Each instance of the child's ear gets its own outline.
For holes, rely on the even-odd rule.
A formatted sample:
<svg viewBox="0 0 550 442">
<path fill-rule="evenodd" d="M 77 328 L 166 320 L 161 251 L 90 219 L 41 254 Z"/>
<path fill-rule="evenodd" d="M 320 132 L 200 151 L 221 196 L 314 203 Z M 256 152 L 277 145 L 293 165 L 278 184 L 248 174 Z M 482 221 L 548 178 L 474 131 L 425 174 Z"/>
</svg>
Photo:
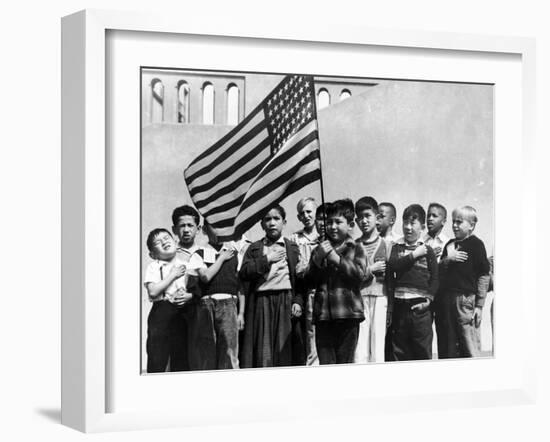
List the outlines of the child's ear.
<svg viewBox="0 0 550 442">
<path fill-rule="evenodd" d="M 355 224 L 356 223 L 352 220 L 349 224 L 350 229 L 354 228 Z"/>
<path fill-rule="evenodd" d="M 153 252 L 149 252 L 149 254 L 150 258 L 154 260 L 158 258 L 156 256 Z"/>
</svg>

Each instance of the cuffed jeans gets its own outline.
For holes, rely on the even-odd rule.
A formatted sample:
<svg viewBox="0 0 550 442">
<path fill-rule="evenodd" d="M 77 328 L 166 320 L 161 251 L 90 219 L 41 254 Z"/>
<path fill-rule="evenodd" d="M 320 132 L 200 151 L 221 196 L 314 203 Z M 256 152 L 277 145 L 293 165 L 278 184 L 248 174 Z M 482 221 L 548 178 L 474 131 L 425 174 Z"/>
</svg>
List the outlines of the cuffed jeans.
<svg viewBox="0 0 550 442">
<path fill-rule="evenodd" d="M 451 292 L 441 292 L 436 299 L 436 315 L 435 319 L 438 344 L 438 358 L 480 357 L 481 353 L 480 327 L 475 327 L 473 316 L 475 305 L 475 294 L 459 294 Z"/>
<path fill-rule="evenodd" d="M 237 297 L 218 300 L 208 297 L 203 297 L 196 303 L 193 323 L 190 332 L 190 356 L 189 360 L 191 370 L 235 369 L 239 368 L 238 353 Z"/>
</svg>

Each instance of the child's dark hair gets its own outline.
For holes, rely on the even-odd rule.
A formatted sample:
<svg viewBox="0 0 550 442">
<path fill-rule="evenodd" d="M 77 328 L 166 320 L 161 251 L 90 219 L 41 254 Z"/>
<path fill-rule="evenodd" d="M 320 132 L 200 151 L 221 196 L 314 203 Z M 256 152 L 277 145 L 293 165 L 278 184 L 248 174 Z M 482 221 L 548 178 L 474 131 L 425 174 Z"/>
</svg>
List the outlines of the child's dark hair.
<svg viewBox="0 0 550 442">
<path fill-rule="evenodd" d="M 349 223 L 353 222 L 355 214 L 354 209 L 354 205 L 352 199 L 343 199 L 337 200 L 329 204 L 326 210 L 326 217 L 343 216 L 347 221 Z"/>
<path fill-rule="evenodd" d="M 262 216 L 262 220 L 271 210 L 277 210 L 281 216 L 283 220 L 286 220 L 286 212 L 284 208 L 278 204 L 277 204 L 269 207 L 265 210 Z"/>
<path fill-rule="evenodd" d="M 443 218 L 447 219 L 447 211 L 445 207 L 439 203 L 435 202 L 431 202 L 428 207 L 428 213 L 431 208 L 435 208 L 439 210 L 443 213 Z"/>
<path fill-rule="evenodd" d="M 316 219 L 323 218 L 323 215 L 326 215 L 327 211 L 327 208 L 330 203 L 323 203 L 316 208 L 316 212 L 315 215 Z"/>
<path fill-rule="evenodd" d="M 193 217 L 197 226 L 199 225 L 200 221 L 200 216 L 197 210 L 192 207 L 188 205 L 183 205 L 178 207 L 173 210 L 172 216 L 172 220 L 173 226 L 176 226 L 181 216 L 189 216 Z"/>
<path fill-rule="evenodd" d="M 153 251 L 154 242 L 157 237 L 162 233 L 167 233 L 173 238 L 171 232 L 166 229 L 162 228 L 156 228 L 149 233 L 146 242 L 147 247 L 150 253 L 151 252 Z"/>
<path fill-rule="evenodd" d="M 382 202 L 378 204 L 378 206 L 379 210 L 382 206 L 390 208 L 391 212 L 392 210 L 392 216 L 395 218 L 397 216 L 397 212 L 395 206 L 390 202 Z"/>
<path fill-rule="evenodd" d="M 358 217 L 361 212 L 362 212 L 366 210 L 372 210 L 375 214 L 378 213 L 378 204 L 374 198 L 369 196 L 365 196 L 367 197 L 363 197 L 356 201 L 355 206 L 355 212 Z"/>
<path fill-rule="evenodd" d="M 426 213 L 422 206 L 418 204 L 412 204 L 405 208 L 403 212 L 402 220 L 407 220 L 411 218 L 416 219 L 420 221 L 423 226 L 426 221 Z"/>
</svg>

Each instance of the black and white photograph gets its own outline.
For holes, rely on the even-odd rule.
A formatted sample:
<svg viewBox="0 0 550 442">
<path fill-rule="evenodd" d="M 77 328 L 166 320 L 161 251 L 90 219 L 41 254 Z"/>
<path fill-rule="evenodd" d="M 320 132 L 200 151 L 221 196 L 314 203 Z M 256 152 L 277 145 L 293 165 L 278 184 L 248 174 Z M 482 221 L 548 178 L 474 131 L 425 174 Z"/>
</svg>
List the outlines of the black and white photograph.
<svg viewBox="0 0 550 442">
<path fill-rule="evenodd" d="M 495 355 L 494 226 L 494 84 L 375 78 L 316 75 L 312 73 L 271 73 L 141 67 L 141 147 L 141 374 L 153 373 L 348 364 L 373 364 L 465 358 L 487 358 Z"/>
</svg>

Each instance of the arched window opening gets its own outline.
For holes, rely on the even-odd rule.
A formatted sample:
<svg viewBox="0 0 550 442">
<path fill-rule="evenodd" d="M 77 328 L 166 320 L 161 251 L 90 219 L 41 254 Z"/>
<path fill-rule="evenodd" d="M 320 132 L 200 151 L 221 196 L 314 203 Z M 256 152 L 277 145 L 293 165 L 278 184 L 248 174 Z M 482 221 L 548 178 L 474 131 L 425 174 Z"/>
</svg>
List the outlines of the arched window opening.
<svg viewBox="0 0 550 442">
<path fill-rule="evenodd" d="M 189 109 L 190 103 L 190 89 L 188 83 L 184 81 L 180 81 L 178 84 L 177 117 L 177 121 L 180 123 L 189 123 L 190 121 Z"/>
<path fill-rule="evenodd" d="M 151 123 L 157 123 L 162 122 L 164 117 L 164 86 L 161 80 L 157 79 L 153 79 L 151 83 Z"/>
<path fill-rule="evenodd" d="M 330 95 L 328 91 L 324 88 L 323 88 L 319 90 L 318 95 L 318 100 L 317 107 L 319 110 L 329 106 L 330 104 Z"/>
<path fill-rule="evenodd" d="M 342 101 L 346 99 L 351 97 L 351 92 L 347 89 L 343 89 L 341 92 L 340 97 L 340 101 Z"/>
<path fill-rule="evenodd" d="M 203 124 L 214 124 L 214 86 L 210 83 L 204 83 L 202 91 L 203 95 L 202 99 L 203 108 L 202 106 L 203 113 L 202 117 Z"/>
<path fill-rule="evenodd" d="M 239 88 L 234 84 L 230 84 L 227 89 L 227 125 L 237 125 L 239 121 Z"/>
</svg>

